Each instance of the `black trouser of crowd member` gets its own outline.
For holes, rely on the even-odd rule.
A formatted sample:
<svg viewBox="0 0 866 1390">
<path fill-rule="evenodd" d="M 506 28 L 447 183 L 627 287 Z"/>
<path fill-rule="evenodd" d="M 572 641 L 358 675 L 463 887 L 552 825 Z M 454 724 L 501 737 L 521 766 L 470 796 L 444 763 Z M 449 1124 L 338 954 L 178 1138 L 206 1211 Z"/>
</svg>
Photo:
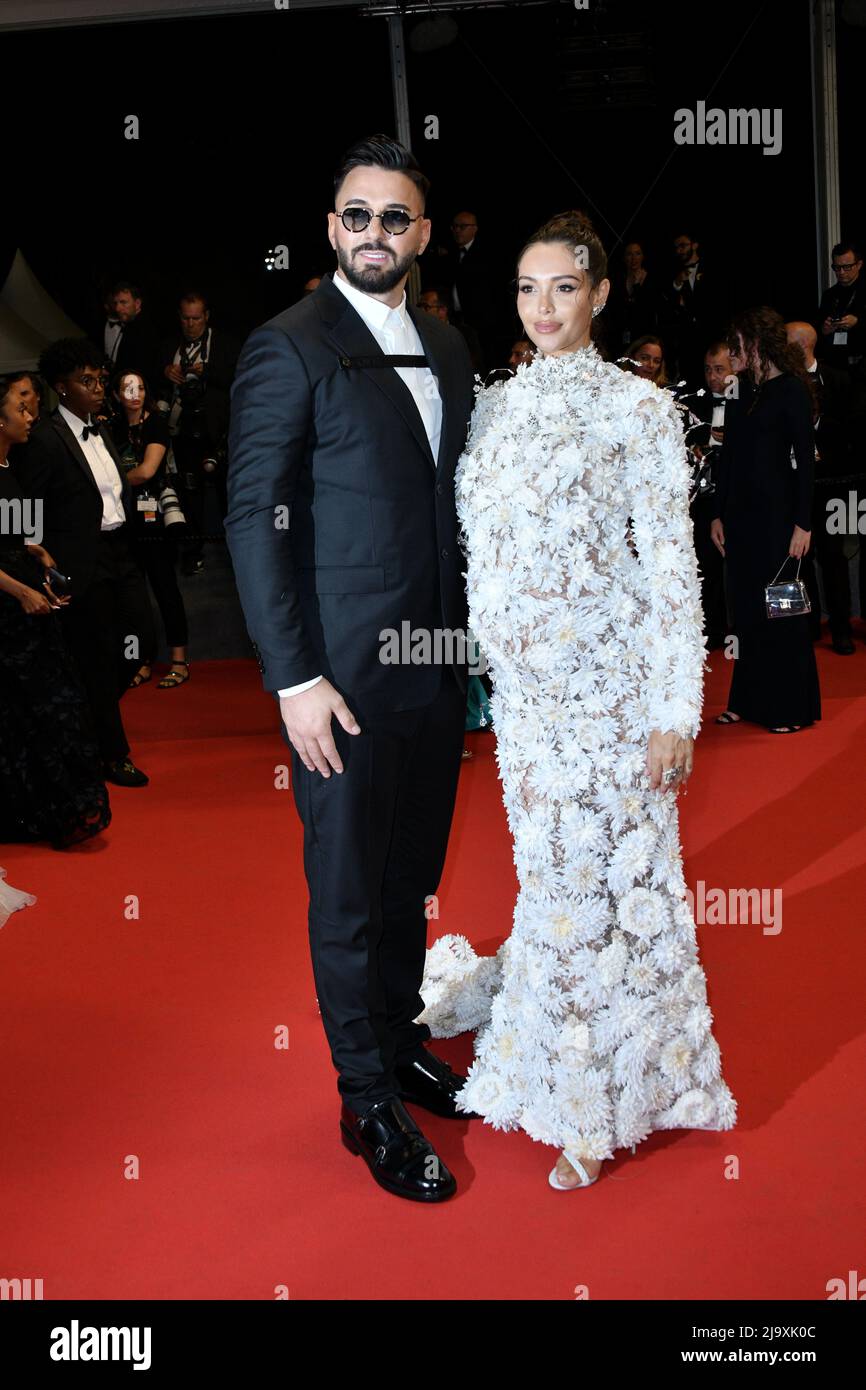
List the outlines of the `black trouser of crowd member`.
<svg viewBox="0 0 866 1390">
<path fill-rule="evenodd" d="M 172 528 L 156 522 L 157 530 L 141 532 L 132 543 L 132 554 L 149 583 L 162 619 L 166 644 L 169 648 L 186 647 L 188 640 L 188 628 L 186 610 L 177 579 L 176 568 L 177 542 L 172 534 Z M 155 647 L 144 654 L 142 664 L 151 665 L 155 652 Z"/>
<path fill-rule="evenodd" d="M 814 492 L 812 544 L 811 555 L 820 568 L 831 639 L 835 644 L 851 641 L 851 623 L 852 601 L 849 573 L 849 562 L 859 547 L 860 557 L 859 570 L 860 614 L 866 614 L 866 547 L 863 536 L 849 527 L 850 520 L 859 520 L 858 502 L 866 495 L 866 486 L 832 479 L 816 482 Z M 813 638 L 820 637 L 821 607 L 814 565 L 809 564 L 805 576 L 811 603 L 810 627 Z M 838 517 L 838 503 L 840 499 L 844 505 L 845 529 L 835 529 L 833 523 Z M 849 495 L 854 492 L 853 507 Z"/>
<path fill-rule="evenodd" d="M 109 762 L 125 760 L 130 751 L 120 714 L 119 701 L 143 662 L 143 653 L 154 650 L 154 637 L 151 607 L 143 577 L 130 549 L 128 525 L 100 533 L 95 575 L 83 593 L 74 593 L 62 616 L 66 641 L 73 655 L 90 704 L 94 728 L 102 758 Z"/>
<path fill-rule="evenodd" d="M 184 550 L 186 564 L 202 559 L 204 551 L 206 486 L 210 478 L 216 489 L 220 519 L 224 519 L 227 511 L 227 470 L 224 460 L 216 458 L 217 451 L 206 435 L 188 434 L 181 432 L 173 438 L 172 447 L 180 485 L 181 506 L 187 521 L 188 531 Z M 204 466 L 206 459 L 216 459 L 216 469 L 208 473 Z"/>
</svg>

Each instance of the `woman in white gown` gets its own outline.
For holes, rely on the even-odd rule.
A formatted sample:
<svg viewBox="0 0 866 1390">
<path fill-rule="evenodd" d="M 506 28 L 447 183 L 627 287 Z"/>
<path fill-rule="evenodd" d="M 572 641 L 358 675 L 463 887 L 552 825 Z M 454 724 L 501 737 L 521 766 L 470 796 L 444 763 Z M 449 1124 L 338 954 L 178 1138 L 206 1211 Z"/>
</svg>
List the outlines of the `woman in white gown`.
<svg viewBox="0 0 866 1390">
<path fill-rule="evenodd" d="M 669 394 L 601 359 L 591 341 L 591 323 L 609 291 L 604 250 L 593 229 L 576 214 L 564 214 L 544 226 L 525 247 L 518 262 L 517 312 L 538 352 L 533 362 L 479 393 L 456 483 L 472 628 L 491 669 L 496 752 L 520 885 L 511 934 L 495 957 L 478 957 L 464 937 L 445 936 L 427 953 L 422 1019 L 438 1037 L 478 1028 L 474 1059 L 458 1104 L 501 1130 L 520 1127 L 534 1139 L 564 1150 L 549 1178 L 554 1187 L 587 1186 L 618 1147 L 635 1145 L 656 1129 L 730 1129 L 737 1106 L 723 1078 L 682 870 L 676 794 L 691 772 L 693 740 L 699 729 L 705 654 L 698 577 L 688 509 L 688 472 L 680 418 Z"/>
</svg>

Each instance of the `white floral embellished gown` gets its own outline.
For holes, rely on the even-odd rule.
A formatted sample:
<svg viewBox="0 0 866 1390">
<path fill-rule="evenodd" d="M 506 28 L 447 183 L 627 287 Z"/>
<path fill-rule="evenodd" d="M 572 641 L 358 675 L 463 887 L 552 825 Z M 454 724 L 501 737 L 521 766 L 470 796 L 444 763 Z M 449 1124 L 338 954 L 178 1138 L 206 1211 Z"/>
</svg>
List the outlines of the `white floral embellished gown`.
<svg viewBox="0 0 866 1390">
<path fill-rule="evenodd" d="M 522 1128 L 534 1139 L 596 1160 L 668 1128 L 730 1129 L 737 1106 L 723 1078 L 682 870 L 676 795 L 650 788 L 644 768 L 650 729 L 695 736 L 699 727 L 705 655 L 697 569 L 687 502 L 688 472 L 679 415 L 669 394 L 605 361 L 590 347 L 559 357 L 539 355 L 511 379 L 479 390 L 467 445 L 456 472 L 457 503 L 465 554 L 471 628 L 489 665 L 497 759 L 520 885 L 511 933 L 495 957 L 478 957 L 465 937 L 447 934 L 427 952 L 421 1020 L 440 1038 L 476 1028 L 475 1057 L 459 1102 L 499 1129 Z"/>
</svg>

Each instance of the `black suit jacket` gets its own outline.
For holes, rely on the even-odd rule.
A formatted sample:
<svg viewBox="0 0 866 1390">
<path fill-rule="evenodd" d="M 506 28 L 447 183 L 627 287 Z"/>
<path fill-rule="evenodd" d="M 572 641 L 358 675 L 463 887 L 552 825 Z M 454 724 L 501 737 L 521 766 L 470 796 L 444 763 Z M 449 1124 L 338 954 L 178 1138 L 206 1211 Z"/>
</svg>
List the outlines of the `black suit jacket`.
<svg viewBox="0 0 866 1390">
<path fill-rule="evenodd" d="M 848 371 L 819 360 L 812 380 L 818 414 L 815 431 L 818 454 L 816 461 L 816 478 L 825 479 L 844 475 L 854 471 L 852 456 L 852 415 L 855 393 Z"/>
<path fill-rule="evenodd" d="M 27 444 L 14 451 L 13 465 L 23 493 L 28 497 L 43 500 L 43 544 L 55 560 L 60 571 L 70 577 L 74 597 L 84 592 L 93 579 L 103 512 L 103 500 L 89 464 L 72 431 L 57 410 L 42 418 L 33 429 Z M 98 432 L 117 467 L 122 486 L 122 500 L 127 522 L 134 520 L 132 495 L 108 428 L 102 424 Z"/>
<path fill-rule="evenodd" d="M 215 448 L 223 442 L 229 427 L 231 388 L 238 360 L 240 346 L 238 342 L 220 329 L 213 329 L 211 333 L 209 354 L 206 366 L 206 387 L 204 399 L 204 415 L 209 443 Z M 164 345 L 161 355 L 160 382 L 155 395 L 170 404 L 174 394 L 174 384 L 165 377 L 165 368 L 173 362 L 175 354 L 182 345 L 182 339 L 175 338 Z"/>
<path fill-rule="evenodd" d="M 443 412 L 438 461 L 433 458 L 423 424 L 408 387 L 391 367 L 346 366 L 353 357 L 380 356 L 380 347 L 350 303 L 326 275 L 315 292 L 252 333 L 242 350 L 232 394 L 226 533 L 247 624 L 267 690 L 272 692 L 324 674 L 343 694 L 357 716 L 421 707 L 436 697 L 442 664 L 388 664 L 381 662 L 383 629 L 465 629 L 467 617 L 454 495 L 454 474 L 473 404 L 473 372 L 461 334 L 422 311 L 409 310 L 438 383 Z M 465 667 L 455 664 L 458 683 L 465 686 Z"/>
<path fill-rule="evenodd" d="M 161 356 L 158 337 L 146 314 L 142 312 L 123 326 L 114 359 L 114 371 L 119 372 L 135 371 L 143 375 L 151 394 L 156 395 L 160 390 Z"/>
<path fill-rule="evenodd" d="M 479 338 L 486 368 L 505 365 L 508 354 L 506 348 L 515 335 L 512 331 L 515 327 L 521 332 L 514 307 L 514 294 L 509 292 L 510 272 L 501 262 L 492 258 L 487 244 L 477 236 L 461 260 L 457 246 L 450 248 L 444 267 L 438 271 L 439 279 L 448 286 L 452 317 L 457 318 L 451 307 L 450 292 L 455 286 L 460 304 L 460 317 L 475 330 Z"/>
<path fill-rule="evenodd" d="M 707 269 L 702 258 L 698 263 L 694 289 L 687 279 L 678 290 L 673 286 L 674 270 L 670 271 L 664 278 L 658 303 L 658 331 L 664 342 L 668 371 L 686 376 L 692 386 L 703 384 L 702 361 L 704 352 L 712 339 L 721 336 L 728 316 L 726 290 L 717 269 Z"/>
</svg>

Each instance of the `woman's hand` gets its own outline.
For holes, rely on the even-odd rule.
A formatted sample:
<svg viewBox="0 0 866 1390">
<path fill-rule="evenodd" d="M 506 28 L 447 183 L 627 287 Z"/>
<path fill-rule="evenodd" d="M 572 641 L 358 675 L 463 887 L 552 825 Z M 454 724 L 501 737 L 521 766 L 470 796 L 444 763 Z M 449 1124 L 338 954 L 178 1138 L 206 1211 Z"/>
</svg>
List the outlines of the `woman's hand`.
<svg viewBox="0 0 866 1390">
<path fill-rule="evenodd" d="M 798 559 L 803 557 L 809 551 L 811 536 L 811 532 L 795 526 L 793 532 L 789 548 L 789 555 Z"/>
<path fill-rule="evenodd" d="M 71 600 L 71 595 L 56 595 L 50 586 L 50 582 L 47 578 L 43 580 L 43 586 L 51 601 L 52 607 L 57 608 L 67 606 Z"/>
<path fill-rule="evenodd" d="M 52 606 L 46 597 L 26 585 L 22 585 L 18 599 L 25 614 L 32 615 L 43 615 L 50 612 Z"/>
<path fill-rule="evenodd" d="M 725 537 L 723 524 L 720 518 L 715 518 L 712 522 L 710 528 L 710 538 L 724 558 L 725 553 Z"/>
<path fill-rule="evenodd" d="M 55 561 L 43 545 L 32 543 L 26 543 L 25 548 L 30 553 L 46 568 L 55 567 Z"/>
<path fill-rule="evenodd" d="M 650 779 L 650 788 L 664 790 L 677 789 L 687 781 L 692 771 L 694 742 L 693 738 L 683 738 L 672 732 L 663 733 L 657 729 L 650 732 L 645 769 Z M 677 776 L 665 780 L 664 773 L 671 769 L 679 769 Z"/>
</svg>

